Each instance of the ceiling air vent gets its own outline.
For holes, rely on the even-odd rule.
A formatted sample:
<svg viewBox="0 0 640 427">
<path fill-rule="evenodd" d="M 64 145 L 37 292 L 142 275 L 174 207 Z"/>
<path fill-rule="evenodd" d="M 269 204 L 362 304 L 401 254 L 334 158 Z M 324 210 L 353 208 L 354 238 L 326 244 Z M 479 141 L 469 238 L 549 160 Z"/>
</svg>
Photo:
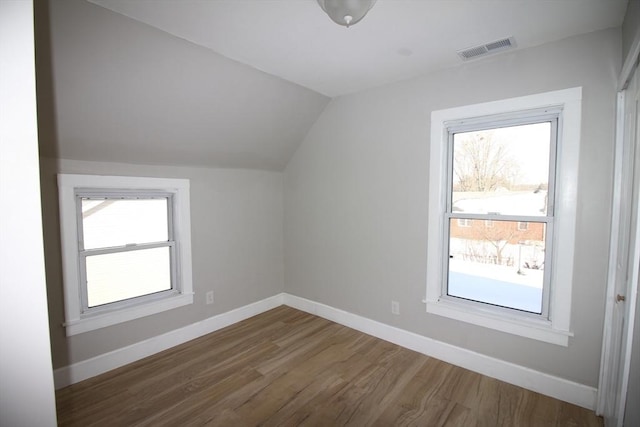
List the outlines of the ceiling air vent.
<svg viewBox="0 0 640 427">
<path fill-rule="evenodd" d="M 467 60 L 495 53 L 509 49 L 515 47 L 515 41 L 513 37 L 509 37 L 481 45 L 471 47 L 457 51 L 458 54 L 463 60 Z"/>
</svg>

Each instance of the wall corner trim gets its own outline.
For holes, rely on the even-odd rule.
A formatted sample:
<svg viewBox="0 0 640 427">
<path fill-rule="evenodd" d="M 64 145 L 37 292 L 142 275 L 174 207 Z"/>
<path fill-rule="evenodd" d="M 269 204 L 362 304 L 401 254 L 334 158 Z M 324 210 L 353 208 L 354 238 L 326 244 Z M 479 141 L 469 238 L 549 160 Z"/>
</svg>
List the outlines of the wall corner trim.
<svg viewBox="0 0 640 427">
<path fill-rule="evenodd" d="M 158 336 L 67 366 L 54 370 L 55 388 L 59 389 L 125 365 L 210 333 L 282 305 L 288 306 L 326 319 L 426 355 L 505 382 L 595 411 L 597 388 L 581 384 L 445 343 L 310 300 L 285 293 L 276 295 Z"/>
</svg>

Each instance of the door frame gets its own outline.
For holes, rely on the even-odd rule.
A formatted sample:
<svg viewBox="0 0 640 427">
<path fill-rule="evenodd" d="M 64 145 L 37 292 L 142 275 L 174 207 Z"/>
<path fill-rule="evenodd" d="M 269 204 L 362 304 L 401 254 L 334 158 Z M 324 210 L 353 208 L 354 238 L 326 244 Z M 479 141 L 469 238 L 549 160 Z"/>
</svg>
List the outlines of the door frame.
<svg viewBox="0 0 640 427">
<path fill-rule="evenodd" d="M 633 161 L 622 156 L 635 143 L 635 150 L 640 150 L 640 141 L 635 138 L 627 138 L 625 134 L 626 97 L 636 95 L 627 93 L 626 89 L 635 73 L 639 73 L 637 66 L 640 53 L 640 32 L 633 42 L 620 74 L 617 97 L 614 180 L 612 207 L 612 216 L 606 298 L 602 353 L 596 413 L 605 417 L 605 422 L 612 417 L 617 420 L 617 426 L 622 426 L 627 392 L 638 286 L 638 267 L 634 267 L 634 273 L 626 296 L 625 319 L 627 330 L 622 339 L 620 348 L 614 348 L 614 314 L 616 302 L 616 284 L 618 277 L 616 266 L 620 259 L 629 259 L 629 254 L 638 254 L 640 250 L 640 210 L 635 218 L 628 217 L 629 224 L 636 222 L 636 236 L 632 236 L 634 247 L 629 246 L 619 254 L 618 247 L 621 227 L 621 205 L 625 184 L 633 185 L 634 174 L 640 174 L 640 164 L 632 164 L 632 168 L 625 168 L 625 161 Z M 621 370 L 622 380 L 614 394 L 608 392 L 613 386 Z M 614 373 L 615 359 L 621 357 L 621 365 Z M 626 266 L 625 273 L 630 269 Z M 625 355 L 621 354 L 624 347 Z M 640 76 L 634 76 L 639 81 Z"/>
</svg>

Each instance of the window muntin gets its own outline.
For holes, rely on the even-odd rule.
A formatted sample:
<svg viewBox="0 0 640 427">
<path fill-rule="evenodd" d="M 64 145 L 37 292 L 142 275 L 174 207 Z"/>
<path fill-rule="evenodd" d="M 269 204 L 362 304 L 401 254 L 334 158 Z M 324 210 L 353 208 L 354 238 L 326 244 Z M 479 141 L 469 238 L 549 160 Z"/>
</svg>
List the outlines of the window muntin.
<svg viewBox="0 0 640 427">
<path fill-rule="evenodd" d="M 559 112 L 524 114 L 518 120 L 510 119 L 505 123 L 490 118 L 475 123 L 476 129 L 470 129 L 467 123 L 460 132 L 455 123 L 447 128 L 449 145 L 447 204 L 444 213 L 446 230 L 443 248 L 449 248 L 444 267 L 443 296 L 540 315 L 544 317 L 548 316 L 549 275 L 544 272 L 544 265 L 550 265 L 551 250 L 546 251 L 547 241 L 552 239 L 553 204 L 548 203 L 554 192 L 555 154 L 557 125 Z M 461 228 L 461 221 L 470 225 Z M 529 221 L 536 221 L 528 230 Z"/>
</svg>

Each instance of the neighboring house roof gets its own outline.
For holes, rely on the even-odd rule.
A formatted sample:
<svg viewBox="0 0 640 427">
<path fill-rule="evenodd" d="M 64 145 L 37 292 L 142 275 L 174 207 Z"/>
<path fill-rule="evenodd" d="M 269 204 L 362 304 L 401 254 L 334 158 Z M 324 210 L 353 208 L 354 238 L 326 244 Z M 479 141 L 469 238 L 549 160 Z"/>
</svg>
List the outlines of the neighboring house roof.
<svg viewBox="0 0 640 427">
<path fill-rule="evenodd" d="M 468 192 L 454 192 L 452 211 L 458 212 L 488 214 L 493 213 L 500 214 L 536 216 L 538 215 L 543 216 L 546 208 L 547 191 L 505 192 L 498 191 L 490 193 Z"/>
</svg>

